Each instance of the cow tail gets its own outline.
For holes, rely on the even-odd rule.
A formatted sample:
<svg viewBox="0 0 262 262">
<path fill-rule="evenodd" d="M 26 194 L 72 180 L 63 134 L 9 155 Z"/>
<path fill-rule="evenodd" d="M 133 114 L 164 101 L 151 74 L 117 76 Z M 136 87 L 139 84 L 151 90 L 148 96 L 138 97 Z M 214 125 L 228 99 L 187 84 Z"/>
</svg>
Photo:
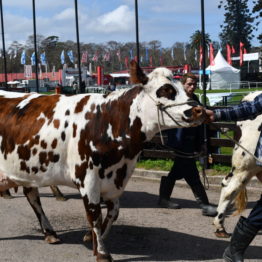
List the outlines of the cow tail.
<svg viewBox="0 0 262 262">
<path fill-rule="evenodd" d="M 240 192 L 238 194 L 235 201 L 235 205 L 236 211 L 235 210 L 234 215 L 237 215 L 243 212 L 245 209 L 247 205 L 248 199 L 247 195 L 247 191 L 245 187 L 243 188 L 242 188 Z"/>
</svg>

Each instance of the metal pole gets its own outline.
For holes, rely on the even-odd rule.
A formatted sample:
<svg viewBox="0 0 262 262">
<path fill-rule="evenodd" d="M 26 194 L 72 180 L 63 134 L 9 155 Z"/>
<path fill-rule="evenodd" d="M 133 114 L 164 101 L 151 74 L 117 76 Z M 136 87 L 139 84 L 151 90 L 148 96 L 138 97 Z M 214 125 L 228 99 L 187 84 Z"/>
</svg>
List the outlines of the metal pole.
<svg viewBox="0 0 262 262">
<path fill-rule="evenodd" d="M 80 54 L 80 50 L 79 33 L 78 16 L 78 9 L 77 0 L 75 0 L 75 14 L 76 26 L 76 30 L 77 46 L 78 63 L 79 79 L 79 89 L 81 93 L 85 93 L 83 92 L 85 91 L 83 86 L 82 85 L 81 67 Z"/>
<path fill-rule="evenodd" d="M 201 25 L 202 31 L 201 29 L 202 39 L 201 43 L 202 47 L 202 53 L 203 51 L 202 58 L 202 74 L 203 92 L 204 99 L 203 103 L 205 107 L 206 105 L 206 74 L 205 70 L 206 66 L 206 50 L 205 28 L 204 10 L 204 0 L 201 0 Z"/>
<path fill-rule="evenodd" d="M 206 71 L 205 73 L 206 65 L 206 49 L 205 28 L 204 9 L 204 0 L 200 0 L 201 2 L 201 27 L 202 39 L 201 43 L 202 47 L 202 74 L 203 94 L 203 104 L 206 108 Z M 207 160 L 207 152 L 208 154 L 207 145 L 207 127 L 204 123 L 203 127 L 204 149 L 206 156 L 205 154 L 203 165 L 203 176 L 205 173 L 205 167 L 206 169 L 208 165 Z"/>
<path fill-rule="evenodd" d="M 6 56 L 5 43 L 4 28 L 3 13 L 3 9 L 2 0 L 0 0 L 0 4 L 1 18 L 1 22 L 2 36 L 2 40 L 3 52 L 4 62 L 4 66 L 5 82 L 5 86 L 7 87 L 8 78 L 7 77 L 7 69 Z"/>
<path fill-rule="evenodd" d="M 140 61 L 140 57 L 139 42 L 139 32 L 138 17 L 138 5 L 137 0 L 135 0 L 135 13 L 136 29 L 136 46 L 137 62 L 139 66 Z"/>
<path fill-rule="evenodd" d="M 35 9 L 35 0 L 32 0 L 33 12 L 33 23 L 34 39 L 34 44 L 35 60 L 35 67 L 36 83 L 36 92 L 39 92 L 39 88 L 38 75 L 38 57 L 37 48 L 36 31 L 36 26 Z"/>
</svg>

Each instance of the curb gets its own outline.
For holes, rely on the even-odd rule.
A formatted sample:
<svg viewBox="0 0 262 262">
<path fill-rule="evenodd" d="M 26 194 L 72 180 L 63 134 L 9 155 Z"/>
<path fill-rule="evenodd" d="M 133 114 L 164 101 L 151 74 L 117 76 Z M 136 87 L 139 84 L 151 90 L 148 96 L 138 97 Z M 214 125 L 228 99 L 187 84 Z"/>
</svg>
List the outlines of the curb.
<svg viewBox="0 0 262 262">
<path fill-rule="evenodd" d="M 136 168 L 133 173 L 132 177 L 130 178 L 134 179 L 149 180 L 155 182 L 160 183 L 161 176 L 167 176 L 168 172 L 166 171 L 149 170 L 141 169 Z M 219 175 L 215 175 L 217 176 L 207 176 L 208 184 L 206 182 L 206 186 L 208 186 L 208 189 L 220 192 L 221 188 L 221 183 L 223 179 L 226 176 Z M 247 186 L 248 194 L 253 194 L 253 193 L 257 194 L 262 192 L 262 183 L 259 182 L 256 177 L 253 177 Z M 180 187 L 188 187 L 188 185 L 183 179 L 181 180 L 176 181 L 176 185 Z M 201 178 L 201 179 L 204 184 L 202 176 Z"/>
</svg>

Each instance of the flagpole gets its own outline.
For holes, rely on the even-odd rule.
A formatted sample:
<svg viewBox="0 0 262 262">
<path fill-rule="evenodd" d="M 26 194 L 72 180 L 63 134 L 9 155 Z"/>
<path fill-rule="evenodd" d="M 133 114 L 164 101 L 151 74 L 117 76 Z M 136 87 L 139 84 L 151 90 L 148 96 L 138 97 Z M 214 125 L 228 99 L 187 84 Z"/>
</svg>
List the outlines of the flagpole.
<svg viewBox="0 0 262 262">
<path fill-rule="evenodd" d="M 36 25 L 35 8 L 35 0 L 32 0 L 33 12 L 33 22 L 34 38 L 34 42 L 35 58 L 35 67 L 36 83 L 36 91 L 38 94 L 39 90 L 38 73 L 38 59 L 37 48 L 36 31 Z"/>
<path fill-rule="evenodd" d="M 3 13 L 3 9 L 2 0 L 0 0 L 1 21 L 2 37 L 3 54 L 4 58 L 4 66 L 5 82 L 5 86 L 7 87 L 8 78 L 7 77 L 7 66 L 6 59 L 5 44 L 4 28 Z"/>
<path fill-rule="evenodd" d="M 140 57 L 139 42 L 139 32 L 138 17 L 138 5 L 137 0 L 135 0 L 135 13 L 136 29 L 136 46 L 137 58 L 137 62 L 139 66 L 140 61 Z"/>
<path fill-rule="evenodd" d="M 83 86 L 82 85 L 81 67 L 80 58 L 80 48 L 79 37 L 79 33 L 78 16 L 78 9 L 77 0 L 75 0 L 75 12 L 76 28 L 77 45 L 78 64 L 79 80 L 79 89 L 81 93 L 85 93 L 83 92 L 85 91 Z"/>
</svg>

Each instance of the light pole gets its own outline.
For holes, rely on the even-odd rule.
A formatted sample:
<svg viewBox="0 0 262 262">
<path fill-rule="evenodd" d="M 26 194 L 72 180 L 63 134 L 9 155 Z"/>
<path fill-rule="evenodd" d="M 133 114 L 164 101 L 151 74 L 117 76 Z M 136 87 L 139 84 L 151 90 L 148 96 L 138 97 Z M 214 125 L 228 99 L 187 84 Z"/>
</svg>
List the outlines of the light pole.
<svg viewBox="0 0 262 262">
<path fill-rule="evenodd" d="M 2 0 L 0 0 L 0 4 L 1 18 L 1 22 L 2 36 L 2 40 L 3 52 L 4 62 L 4 66 L 5 82 L 5 87 L 8 81 L 7 74 L 7 67 L 6 58 L 5 43 L 4 28 L 3 13 L 3 9 Z"/>
<path fill-rule="evenodd" d="M 37 47 L 36 30 L 36 25 L 35 8 L 35 0 L 32 0 L 33 12 L 33 23 L 34 39 L 34 43 L 35 59 L 35 67 L 36 83 L 36 92 L 39 92 L 39 88 L 38 75 L 38 58 Z"/>
<path fill-rule="evenodd" d="M 135 13 L 136 29 L 136 46 L 137 62 L 139 66 L 140 58 L 139 42 L 139 32 L 138 17 L 138 4 L 137 0 L 135 0 Z"/>
<path fill-rule="evenodd" d="M 78 16 L 78 5 L 77 0 L 75 0 L 75 13 L 76 29 L 77 46 L 78 65 L 79 81 L 79 89 L 81 93 L 84 93 L 84 87 L 82 85 L 81 67 L 80 54 L 80 50 L 79 33 Z"/>
</svg>

